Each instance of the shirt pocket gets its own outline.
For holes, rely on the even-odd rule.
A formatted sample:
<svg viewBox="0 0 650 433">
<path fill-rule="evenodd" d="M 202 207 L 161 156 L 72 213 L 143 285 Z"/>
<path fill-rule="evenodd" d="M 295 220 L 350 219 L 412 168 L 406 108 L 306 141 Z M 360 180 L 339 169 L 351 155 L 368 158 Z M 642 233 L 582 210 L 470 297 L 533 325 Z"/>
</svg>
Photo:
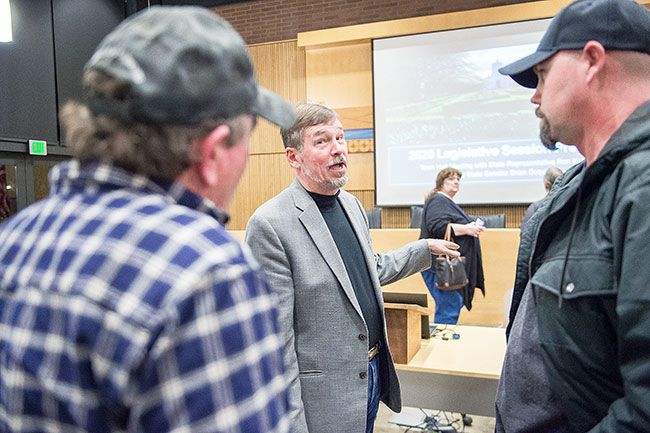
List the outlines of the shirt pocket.
<svg viewBox="0 0 650 433">
<path fill-rule="evenodd" d="M 552 258 L 541 265 L 531 278 L 531 284 L 537 288 L 544 290 L 556 296 L 560 295 L 560 285 L 563 284 L 562 295 L 564 300 L 568 300 L 596 296 L 614 296 L 617 291 L 616 282 L 612 260 L 606 257 L 593 255 L 569 256 L 565 266 L 565 257 Z M 565 276 L 562 282 L 563 271 Z"/>
<path fill-rule="evenodd" d="M 531 278 L 531 284 L 535 294 L 538 323 L 540 331 L 539 339 L 542 343 L 559 347 L 566 346 L 562 351 L 567 350 L 572 353 L 576 363 L 580 363 L 584 354 L 581 348 L 593 346 L 595 335 L 606 341 L 614 341 L 616 330 L 616 291 L 613 262 L 606 257 L 595 255 L 569 256 L 566 266 L 561 299 L 560 303 L 560 287 L 565 260 L 564 256 L 547 259 Z M 591 355 L 599 357 L 615 356 L 615 347 L 609 347 Z"/>
<path fill-rule="evenodd" d="M 616 302 L 617 287 L 613 262 L 605 256 L 583 255 L 569 257 L 566 267 L 562 293 L 562 303 L 559 302 L 560 288 L 565 261 L 564 256 L 547 260 L 535 273 L 531 279 L 531 284 L 535 294 L 539 342 L 542 350 L 547 374 L 554 394 L 572 397 L 564 403 L 564 410 L 568 417 L 586 407 L 591 407 L 593 412 L 606 413 L 608 407 L 596 409 L 594 402 L 603 401 L 602 394 L 619 392 L 620 381 L 617 375 L 618 368 L 615 363 L 618 358 Z"/>
<path fill-rule="evenodd" d="M 324 376 L 324 372 L 323 370 L 319 370 L 313 369 L 315 370 L 303 370 L 299 371 L 299 377 L 302 379 L 309 378 L 313 378 L 320 377 Z"/>
</svg>

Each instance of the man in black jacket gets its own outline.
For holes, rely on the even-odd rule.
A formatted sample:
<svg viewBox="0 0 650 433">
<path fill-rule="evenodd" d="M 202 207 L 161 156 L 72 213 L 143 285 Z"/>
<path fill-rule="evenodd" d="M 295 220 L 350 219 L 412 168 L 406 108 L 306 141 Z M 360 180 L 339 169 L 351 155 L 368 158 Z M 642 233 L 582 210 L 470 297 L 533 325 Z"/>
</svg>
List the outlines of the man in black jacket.
<svg viewBox="0 0 650 433">
<path fill-rule="evenodd" d="M 560 168 L 556 167 L 549 167 L 545 173 L 543 179 L 544 188 L 547 196 L 550 191 L 557 178 L 561 176 L 563 172 Z M 530 204 L 526 210 L 524 215 L 520 224 L 520 230 L 523 230 L 524 226 L 532 216 L 541 206 L 546 196 Z"/>
<path fill-rule="evenodd" d="M 523 231 L 515 287 L 513 320 L 497 398 L 497 432 L 515 433 L 532 432 L 650 432 L 650 267 L 645 263 L 650 254 L 650 110 L 650 11 L 631 0 L 578 0 L 555 16 L 535 53 L 499 70 L 524 86 L 537 89 L 531 100 L 540 119 L 540 138 L 545 146 L 554 147 L 557 142 L 575 145 L 586 161 L 568 170 Z"/>
</svg>

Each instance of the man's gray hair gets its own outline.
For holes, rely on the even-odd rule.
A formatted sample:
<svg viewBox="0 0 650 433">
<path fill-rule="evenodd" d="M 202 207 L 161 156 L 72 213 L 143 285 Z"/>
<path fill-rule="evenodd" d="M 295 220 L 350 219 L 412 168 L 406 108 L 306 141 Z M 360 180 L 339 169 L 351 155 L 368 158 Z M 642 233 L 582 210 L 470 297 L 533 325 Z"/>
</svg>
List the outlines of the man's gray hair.
<svg viewBox="0 0 650 433">
<path fill-rule="evenodd" d="M 312 103 L 304 103 L 296 106 L 297 118 L 293 125 L 289 128 L 282 128 L 280 131 L 283 142 L 285 148 L 294 148 L 301 151 L 303 145 L 304 131 L 308 127 L 326 123 L 338 118 L 336 112 L 331 109 L 321 105 Z"/>
<path fill-rule="evenodd" d="M 68 102 L 62 109 L 60 115 L 65 132 L 66 143 L 71 146 L 73 156 L 82 162 L 95 161 L 110 163 L 136 173 L 152 178 L 161 178 L 173 180 L 198 159 L 191 144 L 196 140 L 204 137 L 220 125 L 225 124 L 231 129 L 227 145 L 238 143 L 245 131 L 244 115 L 231 119 L 216 119 L 189 126 L 132 122 L 125 122 L 102 115 L 95 116 L 86 105 L 75 102 Z M 84 85 L 96 92 L 110 98 L 119 98 L 124 91 L 125 84 L 113 78 L 95 71 L 88 71 L 84 77 Z"/>
</svg>

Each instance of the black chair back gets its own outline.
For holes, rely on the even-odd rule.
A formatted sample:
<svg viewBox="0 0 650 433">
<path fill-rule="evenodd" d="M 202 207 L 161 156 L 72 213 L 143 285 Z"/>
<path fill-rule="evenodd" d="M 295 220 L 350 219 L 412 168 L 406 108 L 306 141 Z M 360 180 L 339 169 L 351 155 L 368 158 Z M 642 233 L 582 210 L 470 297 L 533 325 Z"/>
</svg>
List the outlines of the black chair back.
<svg viewBox="0 0 650 433">
<path fill-rule="evenodd" d="M 371 210 L 367 210 L 366 212 L 368 219 L 369 224 L 369 228 L 381 228 L 381 208 L 375 207 L 375 208 Z"/>
<path fill-rule="evenodd" d="M 486 228 L 506 228 L 505 219 L 505 214 L 501 213 L 502 214 L 496 214 L 483 216 L 479 216 L 484 222 Z"/>
<path fill-rule="evenodd" d="M 410 228 L 421 228 L 422 217 L 423 211 L 423 206 L 421 205 L 415 205 L 410 207 Z"/>
</svg>

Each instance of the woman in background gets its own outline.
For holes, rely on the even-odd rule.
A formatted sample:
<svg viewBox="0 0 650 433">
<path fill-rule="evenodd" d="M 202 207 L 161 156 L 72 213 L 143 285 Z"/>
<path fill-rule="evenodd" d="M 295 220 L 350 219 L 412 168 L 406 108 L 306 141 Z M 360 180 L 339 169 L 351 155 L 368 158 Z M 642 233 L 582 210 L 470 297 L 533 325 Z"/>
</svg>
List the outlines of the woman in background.
<svg viewBox="0 0 650 433">
<path fill-rule="evenodd" d="M 437 288 L 435 282 L 435 271 L 433 267 L 421 273 L 427 287 L 435 301 L 435 311 L 434 322 L 442 324 L 456 324 L 463 304 L 470 311 L 475 288 L 480 289 L 485 296 L 483 270 L 479 236 L 483 229 L 482 225 L 479 225 L 469 216 L 452 200 L 460 188 L 461 172 L 454 168 L 448 167 L 440 171 L 436 177 L 436 187 L 426 196 L 422 219 L 420 238 L 436 238 L 440 239 L 444 237 L 447 225 L 451 225 L 451 230 L 453 241 L 460 245 L 460 254 L 465 257 L 465 266 L 469 282 L 465 287 L 452 291 L 442 291 Z"/>
</svg>

